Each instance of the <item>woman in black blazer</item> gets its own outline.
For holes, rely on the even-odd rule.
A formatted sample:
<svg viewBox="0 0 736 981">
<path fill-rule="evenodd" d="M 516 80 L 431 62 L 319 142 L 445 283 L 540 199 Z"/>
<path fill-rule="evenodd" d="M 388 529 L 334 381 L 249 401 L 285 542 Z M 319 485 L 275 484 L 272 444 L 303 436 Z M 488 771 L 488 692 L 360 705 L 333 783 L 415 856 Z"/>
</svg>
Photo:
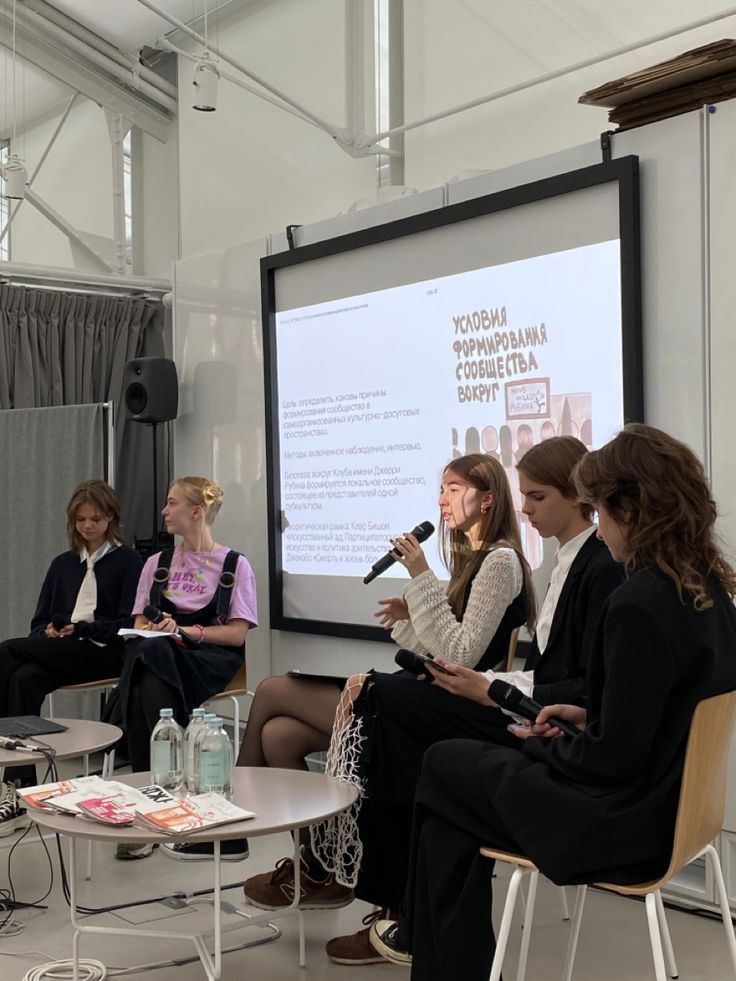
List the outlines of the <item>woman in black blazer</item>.
<svg viewBox="0 0 736 981">
<path fill-rule="evenodd" d="M 687 738 L 693 712 L 699 700 L 736 688 L 736 575 L 713 540 L 716 511 L 701 464 L 689 448 L 659 430 L 638 424 L 628 426 L 606 446 L 585 456 L 577 468 L 576 481 L 580 495 L 599 509 L 599 535 L 628 572 L 628 580 L 609 597 L 595 634 L 589 666 L 587 710 L 574 705 L 548 705 L 517 750 L 472 740 L 448 740 L 427 751 L 417 792 L 410 872 L 400 923 L 375 923 L 370 942 L 389 959 L 404 963 L 413 955 L 412 978 L 428 981 L 472 981 L 488 977 L 494 947 L 490 925 L 491 867 L 478 853 L 482 844 L 526 854 L 557 884 L 604 880 L 626 884 L 655 878 L 666 869 L 670 854 Z M 545 720 L 556 713 L 582 728 L 579 736 L 563 738 Z M 457 682 L 437 672 L 437 681 L 451 689 Z"/>
<path fill-rule="evenodd" d="M 123 544 L 120 501 L 114 490 L 102 480 L 88 480 L 75 489 L 67 506 L 67 527 L 70 549 L 53 559 L 43 583 L 28 637 L 9 639 L 0 644 L 0 716 L 38 715 L 46 695 L 59 687 L 93 681 L 118 675 L 122 666 L 124 645 L 118 634 L 119 628 L 132 626 L 131 612 L 142 561 L 137 553 Z"/>
</svg>

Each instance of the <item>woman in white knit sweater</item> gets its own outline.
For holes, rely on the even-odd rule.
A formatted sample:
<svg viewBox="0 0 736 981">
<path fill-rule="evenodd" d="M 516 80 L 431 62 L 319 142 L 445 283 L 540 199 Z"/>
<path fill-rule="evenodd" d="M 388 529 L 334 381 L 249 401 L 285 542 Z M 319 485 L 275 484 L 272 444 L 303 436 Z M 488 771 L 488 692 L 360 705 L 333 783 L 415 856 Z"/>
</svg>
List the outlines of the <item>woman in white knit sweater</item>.
<svg viewBox="0 0 736 981">
<path fill-rule="evenodd" d="M 487 670 L 505 659 L 512 630 L 533 618 L 529 567 L 523 558 L 510 490 L 504 469 L 497 459 L 483 454 L 472 454 L 453 461 L 444 472 L 440 494 L 442 554 L 451 576 L 446 590 L 429 567 L 420 545 L 410 533 L 391 542 L 411 578 L 403 596 L 384 599 L 376 616 L 400 646 L 416 653 L 429 653 L 477 670 Z M 239 764 L 307 768 L 303 758 L 311 752 L 327 749 L 338 709 L 338 730 L 352 712 L 352 702 L 364 691 L 400 686 L 402 695 L 434 715 L 437 693 L 405 672 L 390 675 L 374 674 L 355 676 L 342 691 L 340 685 L 287 678 L 268 678 L 256 692 Z M 346 904 L 352 897 L 351 890 L 323 872 L 307 847 L 302 885 L 302 908 L 333 908 Z M 251 877 L 244 888 L 248 901 L 262 908 L 274 909 L 287 904 L 293 891 L 293 867 L 290 859 L 281 860 L 274 872 Z M 347 737 L 352 749 L 333 742 L 332 754 L 336 770 L 359 766 L 357 749 L 362 737 L 351 724 Z"/>
</svg>

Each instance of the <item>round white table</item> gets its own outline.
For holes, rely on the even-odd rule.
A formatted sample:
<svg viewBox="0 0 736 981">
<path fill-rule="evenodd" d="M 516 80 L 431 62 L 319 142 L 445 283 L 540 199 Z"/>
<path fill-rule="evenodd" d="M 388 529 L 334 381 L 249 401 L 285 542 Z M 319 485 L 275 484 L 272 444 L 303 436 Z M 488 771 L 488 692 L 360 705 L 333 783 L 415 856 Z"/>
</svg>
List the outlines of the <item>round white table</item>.
<svg viewBox="0 0 736 981">
<path fill-rule="evenodd" d="M 57 760 L 79 757 L 84 758 L 86 775 L 89 755 L 95 752 L 106 750 L 120 739 L 122 731 L 116 726 L 105 723 L 85 720 L 60 718 L 52 720 L 67 727 L 67 731 L 46 734 L 36 737 L 20 738 L 19 741 L 29 744 L 36 742 L 52 750 Z M 0 748 L 0 767 L 42 762 L 45 758 L 41 752 L 35 753 Z"/>
<path fill-rule="evenodd" d="M 303 917 L 298 905 L 300 894 L 300 861 L 299 830 L 329 818 L 352 805 L 358 797 L 357 789 L 326 775 L 311 772 L 264 768 L 235 767 L 233 803 L 255 813 L 255 818 L 184 836 L 167 835 L 137 827 L 115 827 L 79 817 L 69 816 L 49 811 L 29 810 L 29 815 L 43 828 L 67 836 L 70 844 L 70 889 L 71 921 L 74 928 L 73 945 L 74 981 L 79 979 L 79 938 L 82 933 L 146 936 L 182 940 L 182 933 L 87 925 L 80 921 L 77 912 L 75 876 L 77 839 L 117 842 L 146 842 L 161 843 L 181 840 L 214 842 L 213 882 L 213 902 L 214 910 L 212 934 L 190 934 L 209 981 L 217 981 L 221 976 L 221 875 L 220 842 L 226 839 L 261 836 L 286 831 L 294 831 L 295 890 L 292 904 L 283 909 L 249 917 L 244 926 L 263 924 L 283 915 L 296 914 L 299 926 L 299 964 L 305 965 L 305 943 Z M 116 776 L 117 781 L 143 787 L 152 781 L 149 772 Z M 214 951 L 210 954 L 208 936 L 214 937 Z"/>
</svg>

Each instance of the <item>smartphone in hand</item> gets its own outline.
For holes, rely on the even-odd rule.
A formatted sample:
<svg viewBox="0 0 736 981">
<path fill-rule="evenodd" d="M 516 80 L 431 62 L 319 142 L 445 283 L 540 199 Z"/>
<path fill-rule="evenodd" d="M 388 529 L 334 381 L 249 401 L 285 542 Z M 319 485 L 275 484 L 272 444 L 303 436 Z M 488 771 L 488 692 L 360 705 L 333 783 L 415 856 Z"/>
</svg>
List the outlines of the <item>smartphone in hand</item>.
<svg viewBox="0 0 736 981">
<path fill-rule="evenodd" d="M 416 654 L 415 656 L 422 662 L 431 664 L 434 670 L 440 673 L 451 675 L 451 672 L 447 671 L 441 664 L 437 662 L 433 655 L 427 653 L 425 654 Z"/>
</svg>

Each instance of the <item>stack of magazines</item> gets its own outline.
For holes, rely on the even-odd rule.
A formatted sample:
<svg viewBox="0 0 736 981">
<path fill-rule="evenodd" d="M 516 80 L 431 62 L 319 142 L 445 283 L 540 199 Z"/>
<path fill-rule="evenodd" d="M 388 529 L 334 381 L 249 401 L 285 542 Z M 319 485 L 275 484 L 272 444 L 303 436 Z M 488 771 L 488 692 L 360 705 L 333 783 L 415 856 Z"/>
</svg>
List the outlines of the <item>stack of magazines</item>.
<svg viewBox="0 0 736 981">
<path fill-rule="evenodd" d="M 233 804 L 220 794 L 208 793 L 177 798 L 156 784 L 135 789 L 123 783 L 93 776 L 78 778 L 22 789 L 17 792 L 27 807 L 33 810 L 54 811 L 117 826 L 134 826 L 176 835 L 199 831 L 255 817 L 254 812 L 245 810 Z"/>
</svg>

